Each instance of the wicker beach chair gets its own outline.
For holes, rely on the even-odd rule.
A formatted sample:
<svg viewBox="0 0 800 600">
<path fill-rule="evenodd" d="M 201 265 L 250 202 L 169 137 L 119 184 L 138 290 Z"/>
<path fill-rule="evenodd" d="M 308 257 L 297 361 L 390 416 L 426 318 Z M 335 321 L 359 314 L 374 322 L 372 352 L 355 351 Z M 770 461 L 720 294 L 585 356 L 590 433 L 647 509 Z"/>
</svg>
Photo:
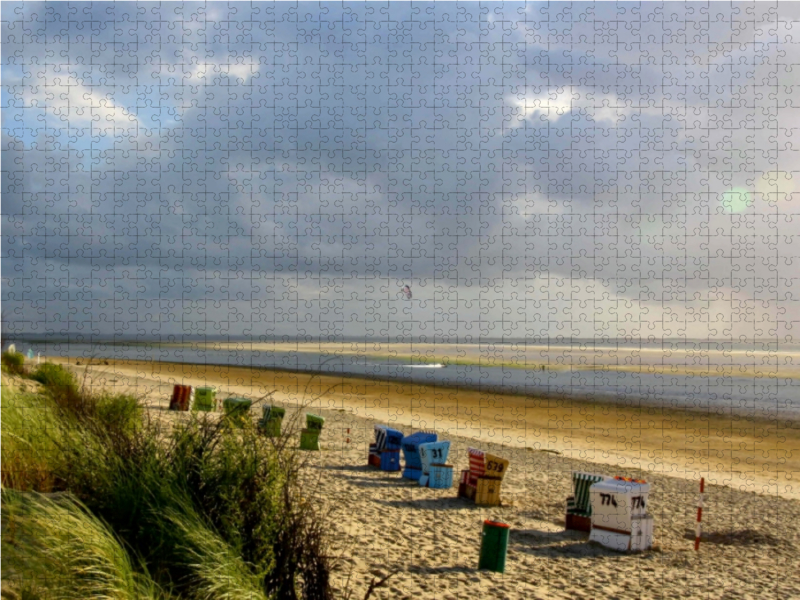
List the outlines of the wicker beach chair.
<svg viewBox="0 0 800 600">
<path fill-rule="evenodd" d="M 424 487 L 443 487 L 446 479 L 438 478 L 436 484 L 432 484 L 431 477 L 432 467 L 448 467 L 452 471 L 452 466 L 446 464 L 451 443 L 445 440 L 438 440 L 440 441 L 420 444 L 418 448 L 421 462 L 422 473 L 419 479 L 420 485 Z M 452 486 L 452 472 L 450 474 L 450 484 L 446 487 Z"/>
<path fill-rule="evenodd" d="M 438 438 L 436 432 L 424 431 L 420 431 L 407 437 L 402 440 L 402 448 L 405 461 L 405 466 L 402 477 L 418 481 L 422 473 L 422 465 L 419 453 L 419 446 L 425 443 L 436 442 Z"/>
<path fill-rule="evenodd" d="M 572 478 L 574 495 L 567 498 L 566 503 L 566 529 L 588 532 L 591 532 L 591 521 L 592 509 L 590 499 L 590 489 L 593 484 L 603 481 L 608 478 L 602 475 L 582 472 L 572 472 Z"/>
<path fill-rule="evenodd" d="M 468 450 L 470 465 L 469 470 L 463 470 L 458 492 L 458 496 L 474 500 L 476 504 L 493 506 L 500 504 L 500 492 L 501 484 L 509 465 L 509 461 L 481 450 L 470 448 Z"/>
<path fill-rule="evenodd" d="M 403 439 L 403 434 L 398 430 L 390 428 L 388 426 L 376 424 L 374 428 L 375 436 L 375 442 L 369 445 L 369 449 L 368 464 L 386 471 L 400 471 L 400 450 Z"/>
</svg>

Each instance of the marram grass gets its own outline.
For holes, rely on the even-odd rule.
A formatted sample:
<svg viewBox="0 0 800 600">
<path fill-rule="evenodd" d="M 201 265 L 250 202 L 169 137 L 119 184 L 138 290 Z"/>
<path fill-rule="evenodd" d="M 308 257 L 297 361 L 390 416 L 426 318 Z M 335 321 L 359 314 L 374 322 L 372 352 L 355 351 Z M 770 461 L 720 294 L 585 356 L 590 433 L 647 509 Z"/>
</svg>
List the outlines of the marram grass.
<svg viewBox="0 0 800 600">
<path fill-rule="evenodd" d="M 92 514 L 79 502 L 68 495 L 52 499 L 34 492 L 19 492 L 3 488 L 2 495 L 3 510 L 2 565 L 4 577 L 28 597 L 84 600 L 88 598 L 115 600 L 139 598 L 143 600 L 162 598 L 157 586 L 146 573 L 134 568 L 129 555 L 109 528 Z"/>
</svg>

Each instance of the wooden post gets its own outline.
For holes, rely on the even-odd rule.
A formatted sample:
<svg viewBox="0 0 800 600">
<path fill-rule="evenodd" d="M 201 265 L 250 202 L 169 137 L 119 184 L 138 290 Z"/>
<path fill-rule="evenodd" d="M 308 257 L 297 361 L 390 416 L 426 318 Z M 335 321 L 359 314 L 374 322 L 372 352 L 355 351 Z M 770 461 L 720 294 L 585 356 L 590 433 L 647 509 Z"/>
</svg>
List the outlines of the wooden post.
<svg viewBox="0 0 800 600">
<path fill-rule="evenodd" d="M 695 551 L 699 550 L 702 529 L 702 525 L 701 525 L 704 495 L 704 478 L 701 478 L 700 487 L 700 494 L 698 498 L 697 510 L 696 525 L 694 549 Z"/>
</svg>

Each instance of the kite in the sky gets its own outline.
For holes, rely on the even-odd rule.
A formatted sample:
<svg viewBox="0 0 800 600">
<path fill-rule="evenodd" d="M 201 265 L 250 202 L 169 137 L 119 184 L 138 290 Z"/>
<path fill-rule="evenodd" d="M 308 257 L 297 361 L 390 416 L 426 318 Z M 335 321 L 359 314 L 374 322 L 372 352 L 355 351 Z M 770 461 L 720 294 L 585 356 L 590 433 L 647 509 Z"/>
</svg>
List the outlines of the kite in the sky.
<svg viewBox="0 0 800 600">
<path fill-rule="evenodd" d="M 402 292 L 406 297 L 408 300 L 412 299 L 412 293 L 410 288 L 407 284 L 402 288 Z"/>
</svg>

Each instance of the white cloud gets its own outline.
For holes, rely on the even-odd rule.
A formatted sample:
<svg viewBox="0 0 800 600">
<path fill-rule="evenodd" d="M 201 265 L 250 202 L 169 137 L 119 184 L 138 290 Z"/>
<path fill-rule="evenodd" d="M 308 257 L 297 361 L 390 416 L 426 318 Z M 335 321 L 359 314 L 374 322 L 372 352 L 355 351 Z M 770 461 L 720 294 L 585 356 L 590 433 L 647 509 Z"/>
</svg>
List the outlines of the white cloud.
<svg viewBox="0 0 800 600">
<path fill-rule="evenodd" d="M 67 122 L 69 127 L 79 129 L 91 128 L 92 134 L 113 134 L 115 130 L 134 128 L 138 125 L 137 116 L 124 107 L 116 105 L 110 94 L 101 92 L 85 85 L 68 70 L 60 72 L 59 67 L 51 67 L 38 73 L 36 84 L 26 86 L 24 96 L 27 105 L 45 110 L 45 114 Z"/>
<path fill-rule="evenodd" d="M 579 111 L 584 112 L 595 121 L 608 121 L 616 124 L 624 115 L 633 111 L 631 106 L 623 104 L 617 97 L 610 95 L 597 95 L 588 90 L 575 91 L 569 90 L 527 95 L 521 98 L 517 97 L 511 99 L 506 102 L 518 109 L 516 126 L 520 126 L 527 120 L 543 120 L 554 122 L 566 115 Z"/>
<path fill-rule="evenodd" d="M 201 79 L 206 80 L 205 83 L 211 83 L 207 79 L 215 74 L 221 74 L 241 81 L 246 84 L 252 76 L 259 71 L 259 66 L 256 60 L 251 57 L 237 57 L 232 63 L 229 58 L 228 62 L 223 61 L 199 62 L 192 61 L 189 74 L 192 79 Z"/>
</svg>

